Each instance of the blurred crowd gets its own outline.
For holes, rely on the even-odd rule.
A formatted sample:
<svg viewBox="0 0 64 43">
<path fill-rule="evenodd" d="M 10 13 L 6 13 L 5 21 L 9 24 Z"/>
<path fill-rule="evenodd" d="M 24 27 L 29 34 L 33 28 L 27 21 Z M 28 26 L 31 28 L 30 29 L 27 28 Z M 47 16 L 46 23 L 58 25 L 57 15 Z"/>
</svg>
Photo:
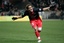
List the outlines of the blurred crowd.
<svg viewBox="0 0 64 43">
<path fill-rule="evenodd" d="M 0 7 L 0 16 L 4 16 L 5 15 L 5 16 L 8 15 L 8 16 L 11 16 L 11 15 L 20 15 L 21 13 L 20 9 L 22 10 L 22 9 L 24 10 L 25 9 L 25 6 L 28 3 L 32 4 L 34 7 L 36 7 L 36 8 L 43 8 L 43 7 L 47 7 L 51 5 L 55 5 L 50 8 L 50 11 L 53 11 L 52 15 L 54 16 L 54 14 L 56 14 L 54 11 L 58 12 L 57 11 L 60 11 L 60 16 L 63 16 L 64 15 L 64 0 L 15 0 L 15 2 L 13 0 L 2 0 L 1 7 Z M 20 9 L 19 8 L 20 7 Z M 23 8 L 22 8 L 23 7 Z"/>
<path fill-rule="evenodd" d="M 64 10 L 64 1 L 60 0 L 28 0 L 36 7 L 46 7 L 52 4 L 55 4 L 55 6 L 50 9 L 53 10 Z"/>
</svg>

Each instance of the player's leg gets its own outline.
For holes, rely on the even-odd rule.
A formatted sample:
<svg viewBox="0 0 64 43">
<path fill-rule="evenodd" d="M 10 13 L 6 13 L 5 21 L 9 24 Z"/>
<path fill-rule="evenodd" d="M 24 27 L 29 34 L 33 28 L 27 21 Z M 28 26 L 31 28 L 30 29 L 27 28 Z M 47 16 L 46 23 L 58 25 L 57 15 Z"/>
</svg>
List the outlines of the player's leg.
<svg viewBox="0 0 64 43">
<path fill-rule="evenodd" d="M 42 23 L 43 25 L 42 20 L 39 19 L 37 24 L 38 30 L 40 33 L 42 29 Z"/>
<path fill-rule="evenodd" d="M 37 26 L 39 34 L 40 34 L 40 33 L 42 29 L 42 20 L 39 19 L 37 22 Z M 39 35 L 38 39 L 38 42 L 41 42 L 41 37 Z"/>
<path fill-rule="evenodd" d="M 35 31 L 35 34 L 38 39 L 40 39 L 40 34 L 38 30 L 36 21 L 32 21 L 30 22 Z"/>
</svg>

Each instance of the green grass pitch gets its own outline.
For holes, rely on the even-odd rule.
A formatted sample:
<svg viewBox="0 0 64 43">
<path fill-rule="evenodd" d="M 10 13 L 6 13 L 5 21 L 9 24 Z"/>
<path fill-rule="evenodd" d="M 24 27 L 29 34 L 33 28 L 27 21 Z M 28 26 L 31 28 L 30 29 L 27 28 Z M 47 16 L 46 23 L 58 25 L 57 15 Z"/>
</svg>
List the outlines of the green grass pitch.
<svg viewBox="0 0 64 43">
<path fill-rule="evenodd" d="M 29 22 L 13 22 L 15 21 L 11 22 L 13 21 L 7 22 L 3 21 L 5 22 L 0 22 L 0 43 L 37 43 L 37 39 L 34 33 L 34 31 L 31 26 Z M 64 43 L 64 21 L 58 20 L 54 20 L 52 21 L 48 20 L 44 20 L 43 23 L 43 28 L 41 34 L 42 42 L 40 43 Z"/>
</svg>

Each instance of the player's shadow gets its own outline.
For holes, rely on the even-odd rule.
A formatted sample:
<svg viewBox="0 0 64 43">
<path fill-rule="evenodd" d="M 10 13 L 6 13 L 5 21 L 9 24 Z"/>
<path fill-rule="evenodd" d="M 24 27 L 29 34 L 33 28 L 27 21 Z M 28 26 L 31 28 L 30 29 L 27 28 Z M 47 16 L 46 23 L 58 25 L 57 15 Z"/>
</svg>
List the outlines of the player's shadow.
<svg viewBox="0 0 64 43">
<path fill-rule="evenodd" d="M 15 40 L 11 39 L 1 38 L 1 40 L 0 41 L 3 42 L 15 43 L 37 43 L 37 40 L 17 40 L 13 39 Z"/>
<path fill-rule="evenodd" d="M 37 40 L 16 40 L 14 41 L 10 41 L 13 43 L 13 42 L 18 43 L 37 43 Z"/>
<path fill-rule="evenodd" d="M 7 40 L 4 42 L 8 42 L 11 43 L 9 42 L 14 43 L 37 43 L 37 40 Z"/>
<path fill-rule="evenodd" d="M 14 42 L 24 42 L 27 43 L 25 42 L 32 43 L 37 42 L 37 40 L 17 40 Z"/>
</svg>

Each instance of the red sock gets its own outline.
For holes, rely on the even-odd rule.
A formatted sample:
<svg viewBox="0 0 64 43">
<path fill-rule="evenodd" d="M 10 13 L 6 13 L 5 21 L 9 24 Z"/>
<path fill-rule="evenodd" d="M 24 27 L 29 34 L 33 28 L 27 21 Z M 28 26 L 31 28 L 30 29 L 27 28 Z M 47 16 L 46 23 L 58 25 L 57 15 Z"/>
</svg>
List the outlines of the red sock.
<svg viewBox="0 0 64 43">
<path fill-rule="evenodd" d="M 36 30 L 35 34 L 37 38 L 40 37 L 40 33 L 37 31 Z"/>
</svg>

